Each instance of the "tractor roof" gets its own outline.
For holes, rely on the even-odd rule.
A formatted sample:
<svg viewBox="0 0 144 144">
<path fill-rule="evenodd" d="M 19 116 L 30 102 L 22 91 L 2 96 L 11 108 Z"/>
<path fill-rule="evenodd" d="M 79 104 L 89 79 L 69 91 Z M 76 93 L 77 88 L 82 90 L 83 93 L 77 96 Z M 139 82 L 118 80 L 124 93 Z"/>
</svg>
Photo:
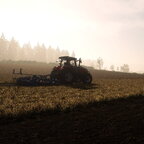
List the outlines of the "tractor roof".
<svg viewBox="0 0 144 144">
<path fill-rule="evenodd" d="M 59 59 L 64 60 L 69 60 L 69 61 L 73 60 L 77 60 L 77 58 L 68 56 L 63 56 L 59 57 Z"/>
</svg>

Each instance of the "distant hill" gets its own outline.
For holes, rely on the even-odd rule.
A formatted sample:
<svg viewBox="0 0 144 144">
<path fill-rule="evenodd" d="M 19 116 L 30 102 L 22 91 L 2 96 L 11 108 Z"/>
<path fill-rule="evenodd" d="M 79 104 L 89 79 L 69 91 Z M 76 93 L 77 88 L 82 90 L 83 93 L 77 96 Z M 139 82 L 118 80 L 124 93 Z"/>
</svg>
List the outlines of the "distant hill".
<svg viewBox="0 0 144 144">
<path fill-rule="evenodd" d="M 93 77 L 97 79 L 98 78 L 144 78 L 144 74 L 136 73 L 127 73 L 115 71 L 101 70 L 94 69 L 93 67 L 87 66 L 83 66 L 86 68 L 92 73 Z"/>
<path fill-rule="evenodd" d="M 49 74 L 54 66 L 58 64 L 54 63 L 49 63 L 49 64 L 41 62 L 29 61 L 0 61 L 0 81 L 8 81 L 12 80 L 12 73 L 14 68 L 16 72 L 19 72 L 20 68 L 22 68 L 22 70 L 24 73 L 33 74 Z"/>
<path fill-rule="evenodd" d="M 12 79 L 12 72 L 14 68 L 17 72 L 18 72 L 20 68 L 22 68 L 24 73 L 37 74 L 50 74 L 51 71 L 54 66 L 58 65 L 58 63 L 47 63 L 31 61 L 1 61 L 0 64 L 0 81 L 8 81 Z M 110 71 L 102 70 L 96 70 L 92 67 L 83 66 L 86 68 L 90 71 L 93 77 L 93 79 L 103 79 L 108 78 L 112 79 L 119 78 L 144 78 L 144 74 L 130 73 L 126 73 Z"/>
<path fill-rule="evenodd" d="M 98 78 L 110 78 L 114 79 L 115 78 L 144 78 L 144 74 L 132 73 L 128 73 L 113 71 L 99 70 L 90 70 L 93 76 L 93 77 L 97 79 Z"/>
</svg>

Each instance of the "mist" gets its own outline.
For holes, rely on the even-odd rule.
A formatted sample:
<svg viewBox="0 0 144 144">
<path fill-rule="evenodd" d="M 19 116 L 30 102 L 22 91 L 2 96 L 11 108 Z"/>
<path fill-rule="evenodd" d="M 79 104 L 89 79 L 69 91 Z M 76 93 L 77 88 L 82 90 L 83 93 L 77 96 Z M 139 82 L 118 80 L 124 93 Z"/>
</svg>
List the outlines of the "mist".
<svg viewBox="0 0 144 144">
<path fill-rule="evenodd" d="M 65 55 L 67 54 L 72 55 L 73 50 L 77 58 L 82 57 L 84 63 L 96 68 L 96 62 L 99 57 L 103 58 L 104 63 L 103 68 L 109 70 L 112 64 L 116 69 L 127 63 L 130 67 L 130 71 L 135 72 L 144 72 L 144 59 L 143 55 L 144 51 L 144 45 L 143 41 L 144 33 L 144 0 L 81 0 L 77 1 L 57 0 L 49 1 L 51 0 L 36 0 L 38 1 L 30 0 L 25 0 L 19 1 L 15 0 L 11 1 L 7 0 L 0 0 L 0 15 L 1 19 L 0 28 L 0 33 L 4 33 L 10 44 L 12 36 L 16 40 L 19 48 L 17 53 L 14 49 L 17 54 L 13 54 L 13 50 L 6 52 L 8 50 L 1 46 L 1 60 L 3 59 L 10 60 L 8 59 L 17 60 L 29 60 L 49 62 L 54 61 L 61 55 Z M 59 54 L 54 54 L 56 56 L 48 55 L 51 48 Z M 43 49 L 42 53 L 46 53 L 46 57 L 45 55 L 39 53 Z M 43 47 L 39 52 L 39 47 Z M 36 54 L 36 48 L 39 54 Z M 26 47 L 30 47 L 28 51 Z M 8 54 L 7 56 L 3 52 Z M 46 52 L 44 52 L 46 48 Z"/>
<path fill-rule="evenodd" d="M 31 61 L 36 62 L 51 63 L 55 63 L 55 65 L 57 61 L 60 56 L 69 56 L 76 57 L 76 55 L 74 51 L 71 53 L 67 50 L 61 50 L 59 47 L 55 48 L 51 47 L 53 46 L 45 46 L 45 44 L 41 44 L 37 43 L 37 45 L 33 46 L 32 46 L 30 42 L 26 43 L 21 46 L 19 43 L 14 37 L 9 40 L 6 39 L 3 33 L 2 34 L 0 38 L 0 61 Z M 110 67 L 105 67 L 104 62 L 104 60 L 100 57 L 96 58 L 98 59 L 84 59 L 82 60 L 83 64 L 81 65 L 84 65 L 88 67 L 93 69 L 106 70 L 117 71 L 126 72 L 130 72 L 130 69 L 128 64 L 119 65 L 114 65 L 112 64 L 108 66 Z M 77 58 L 78 60 L 78 57 Z"/>
<path fill-rule="evenodd" d="M 47 47 L 43 44 L 41 44 L 37 43 L 37 45 L 33 47 L 31 46 L 30 42 L 26 43 L 21 46 L 20 45 L 18 41 L 13 38 L 9 41 L 5 38 L 4 34 L 2 34 L 0 40 L 0 61 L 6 60 L 19 61 L 34 61 L 38 62 L 53 63 L 57 60 L 59 56 L 68 55 L 69 55 L 69 52 L 66 50 L 61 50 L 57 47 L 58 48 L 54 48 L 50 46 Z"/>
</svg>

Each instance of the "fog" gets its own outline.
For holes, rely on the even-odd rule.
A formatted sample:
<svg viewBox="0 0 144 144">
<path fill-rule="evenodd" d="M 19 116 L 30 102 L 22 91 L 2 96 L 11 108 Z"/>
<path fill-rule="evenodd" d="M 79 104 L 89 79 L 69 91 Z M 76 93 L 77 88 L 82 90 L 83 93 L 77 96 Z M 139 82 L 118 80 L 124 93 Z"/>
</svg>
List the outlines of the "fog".
<svg viewBox="0 0 144 144">
<path fill-rule="evenodd" d="M 23 46 L 20 46 L 19 42 L 13 38 L 10 41 L 5 38 L 4 34 L 3 33 L 0 39 L 0 61 L 10 61 L 8 60 L 15 61 L 32 61 L 48 63 L 53 63 L 57 61 L 59 56 L 68 55 L 70 55 L 68 51 L 66 50 L 60 50 L 57 46 L 57 48 L 50 47 L 52 46 L 47 47 L 43 44 L 42 44 L 37 43 L 33 48 L 30 43 L 31 42 L 23 44 Z M 73 51 L 73 56 L 75 55 Z"/>
<path fill-rule="evenodd" d="M 4 59 L 23 60 L 30 60 L 52 62 L 56 60 L 58 55 L 70 55 L 74 52 L 76 57 L 81 57 L 84 63 L 96 67 L 96 62 L 99 57 L 103 59 L 103 69 L 109 69 L 113 64 L 116 68 L 128 63 L 131 72 L 144 72 L 144 59 L 143 55 L 144 51 L 144 45 L 143 41 L 144 35 L 144 0 L 78 0 L 80 1 L 72 0 L 36 0 L 20 0 L 22 1 L 14 0 L 11 1 L 7 0 L 0 0 L 0 15 L 1 19 L 0 28 L 0 33 L 3 33 L 7 42 L 4 48 L 1 43 L 0 50 L 1 57 L 0 60 Z M 12 49 L 12 43 L 16 42 L 17 48 Z M 51 49 L 57 53 L 54 54 L 50 53 Z"/>
</svg>

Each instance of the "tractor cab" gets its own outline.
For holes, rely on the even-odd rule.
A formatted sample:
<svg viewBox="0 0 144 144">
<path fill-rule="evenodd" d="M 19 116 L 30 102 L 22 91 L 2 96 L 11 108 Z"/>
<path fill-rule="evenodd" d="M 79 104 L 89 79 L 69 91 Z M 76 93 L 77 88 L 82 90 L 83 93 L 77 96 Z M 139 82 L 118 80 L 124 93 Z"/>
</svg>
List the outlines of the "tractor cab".
<svg viewBox="0 0 144 144">
<path fill-rule="evenodd" d="M 59 63 L 61 67 L 66 67 L 64 66 L 68 67 L 66 66 L 72 66 L 76 67 L 80 66 L 81 60 L 82 59 L 77 60 L 77 58 L 73 57 L 65 56 L 61 56 L 63 57 L 59 57 Z"/>
</svg>

